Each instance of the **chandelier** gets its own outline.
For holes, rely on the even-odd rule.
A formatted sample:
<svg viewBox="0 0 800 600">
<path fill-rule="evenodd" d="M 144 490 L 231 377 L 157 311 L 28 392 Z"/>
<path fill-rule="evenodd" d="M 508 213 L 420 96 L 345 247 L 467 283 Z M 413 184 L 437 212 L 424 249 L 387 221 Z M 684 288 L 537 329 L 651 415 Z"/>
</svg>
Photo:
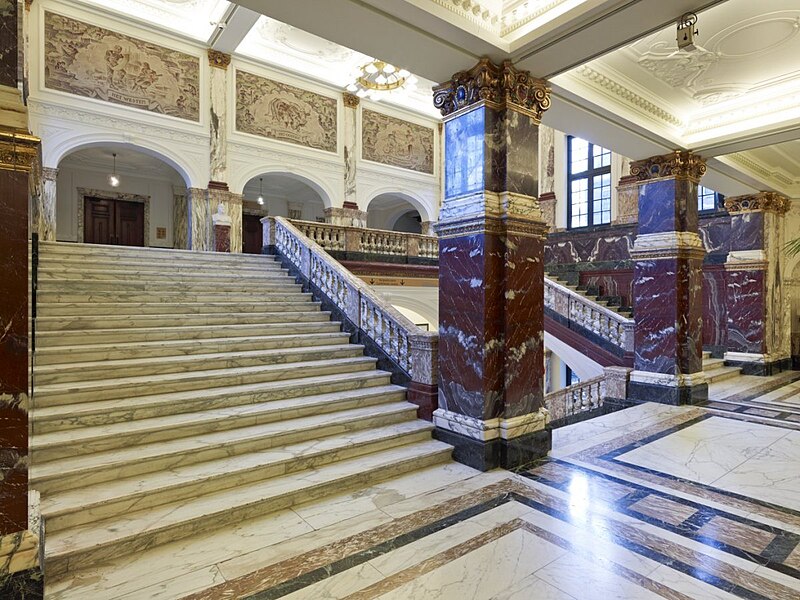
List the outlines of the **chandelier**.
<svg viewBox="0 0 800 600">
<path fill-rule="evenodd" d="M 374 60 L 358 68 L 352 75 L 354 82 L 349 84 L 345 89 L 361 98 L 369 97 L 374 100 L 379 100 L 380 93 L 404 88 L 410 91 L 416 87 L 417 79 L 407 69 L 399 69 L 393 65 L 380 60 Z"/>
</svg>

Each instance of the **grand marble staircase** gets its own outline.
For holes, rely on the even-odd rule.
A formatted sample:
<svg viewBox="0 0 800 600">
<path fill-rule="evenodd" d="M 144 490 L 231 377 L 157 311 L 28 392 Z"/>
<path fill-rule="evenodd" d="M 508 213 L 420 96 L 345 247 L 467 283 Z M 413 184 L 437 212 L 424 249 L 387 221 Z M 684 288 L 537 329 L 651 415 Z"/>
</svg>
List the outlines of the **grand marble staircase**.
<svg viewBox="0 0 800 600">
<path fill-rule="evenodd" d="M 369 358 L 291 278 L 272 257 L 52 243 L 42 243 L 40 251 L 35 390 L 31 412 L 30 487 L 40 492 L 45 534 L 45 571 L 50 579 L 128 553 L 223 526 L 350 487 L 371 483 L 450 459 L 450 447 L 431 439 L 431 424 L 416 419 L 416 406 L 405 401 L 405 389 L 390 383 L 390 374 L 376 370 L 376 360 Z"/>
</svg>

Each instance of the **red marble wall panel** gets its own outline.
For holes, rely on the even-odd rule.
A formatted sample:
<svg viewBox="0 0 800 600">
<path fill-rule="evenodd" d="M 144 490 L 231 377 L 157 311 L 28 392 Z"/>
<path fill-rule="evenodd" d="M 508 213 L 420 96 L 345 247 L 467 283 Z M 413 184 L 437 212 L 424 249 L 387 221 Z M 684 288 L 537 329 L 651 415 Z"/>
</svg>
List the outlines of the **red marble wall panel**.
<svg viewBox="0 0 800 600">
<path fill-rule="evenodd" d="M 727 271 L 727 326 L 728 330 L 727 343 L 727 349 L 734 352 L 755 353 L 766 353 L 764 335 L 765 313 L 765 288 L 765 271 L 758 269 L 749 270 L 743 269 Z"/>
<path fill-rule="evenodd" d="M 703 346 L 725 347 L 727 338 L 727 279 L 724 265 L 704 265 L 703 270 Z"/>
</svg>

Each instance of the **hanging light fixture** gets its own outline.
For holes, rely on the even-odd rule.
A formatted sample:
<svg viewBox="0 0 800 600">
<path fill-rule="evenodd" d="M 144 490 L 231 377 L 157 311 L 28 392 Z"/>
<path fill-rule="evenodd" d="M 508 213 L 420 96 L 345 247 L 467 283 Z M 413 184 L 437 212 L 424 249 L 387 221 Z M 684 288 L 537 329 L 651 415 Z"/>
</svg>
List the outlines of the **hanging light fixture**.
<svg viewBox="0 0 800 600">
<path fill-rule="evenodd" d="M 259 195 L 257 199 L 257 203 L 260 205 L 264 205 L 264 200 L 263 196 L 262 189 L 263 178 L 259 178 Z"/>
<path fill-rule="evenodd" d="M 112 172 L 108 177 L 108 182 L 110 186 L 115 188 L 120 185 L 120 178 L 116 171 L 116 158 L 117 154 L 112 152 L 113 160 L 113 168 Z"/>
<path fill-rule="evenodd" d="M 400 69 L 390 64 L 380 60 L 374 60 L 357 69 L 353 76 L 354 81 L 345 88 L 360 98 L 368 97 L 373 100 L 380 100 L 380 92 L 396 90 L 400 88 L 412 89 L 416 86 L 417 80 L 407 69 Z"/>
</svg>

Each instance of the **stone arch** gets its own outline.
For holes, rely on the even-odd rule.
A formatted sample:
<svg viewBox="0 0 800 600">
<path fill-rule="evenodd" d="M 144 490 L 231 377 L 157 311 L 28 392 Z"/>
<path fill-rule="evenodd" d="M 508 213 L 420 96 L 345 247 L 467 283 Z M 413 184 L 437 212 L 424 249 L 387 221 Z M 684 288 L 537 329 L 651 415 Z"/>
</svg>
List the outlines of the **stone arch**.
<svg viewBox="0 0 800 600">
<path fill-rule="evenodd" d="M 233 185 L 231 189 L 236 193 L 243 193 L 244 188 L 248 182 L 255 178 L 260 176 L 279 175 L 297 180 L 311 187 L 319 196 L 325 209 L 333 207 L 333 199 L 335 196 L 332 191 L 326 183 L 309 172 L 302 169 L 291 168 L 290 170 L 283 166 L 262 166 L 254 166 L 243 172 L 239 178 Z"/>
<path fill-rule="evenodd" d="M 372 202 L 381 196 L 389 195 L 398 197 L 406 201 L 417 211 L 424 222 L 428 222 L 432 220 L 430 211 L 424 199 L 412 192 L 400 191 L 395 187 L 388 187 L 373 190 L 366 205 L 367 212 L 369 211 L 369 207 Z M 406 209 L 401 212 L 406 212 Z"/>
</svg>

